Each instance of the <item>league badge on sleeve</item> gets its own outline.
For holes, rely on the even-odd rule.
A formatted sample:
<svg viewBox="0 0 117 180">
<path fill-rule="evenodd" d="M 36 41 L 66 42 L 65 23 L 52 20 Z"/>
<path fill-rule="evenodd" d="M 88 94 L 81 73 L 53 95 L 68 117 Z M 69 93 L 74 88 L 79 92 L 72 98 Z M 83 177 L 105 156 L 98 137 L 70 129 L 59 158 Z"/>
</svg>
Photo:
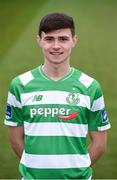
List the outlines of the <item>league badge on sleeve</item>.
<svg viewBox="0 0 117 180">
<path fill-rule="evenodd" d="M 104 123 L 108 121 L 107 113 L 106 112 L 105 108 L 101 110 L 102 118 L 102 122 Z"/>
<path fill-rule="evenodd" d="M 12 112 L 11 105 L 7 104 L 6 113 L 6 119 L 11 119 L 12 117 Z"/>
</svg>

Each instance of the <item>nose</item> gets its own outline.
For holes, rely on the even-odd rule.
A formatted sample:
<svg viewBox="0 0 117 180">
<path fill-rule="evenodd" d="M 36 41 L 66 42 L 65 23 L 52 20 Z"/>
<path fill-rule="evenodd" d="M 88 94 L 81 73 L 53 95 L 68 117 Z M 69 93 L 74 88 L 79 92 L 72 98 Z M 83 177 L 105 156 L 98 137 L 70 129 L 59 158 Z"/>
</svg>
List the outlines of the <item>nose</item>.
<svg viewBox="0 0 117 180">
<path fill-rule="evenodd" d="M 53 49 L 57 50 L 60 49 L 60 44 L 58 40 L 55 40 L 53 45 Z"/>
</svg>

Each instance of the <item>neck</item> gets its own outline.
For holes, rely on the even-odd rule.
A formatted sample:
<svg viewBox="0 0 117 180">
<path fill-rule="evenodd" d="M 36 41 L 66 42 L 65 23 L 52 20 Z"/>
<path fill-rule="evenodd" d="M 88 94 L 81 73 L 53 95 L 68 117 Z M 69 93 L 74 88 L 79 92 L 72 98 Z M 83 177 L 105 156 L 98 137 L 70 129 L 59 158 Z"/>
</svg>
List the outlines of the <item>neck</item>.
<svg viewBox="0 0 117 180">
<path fill-rule="evenodd" d="M 49 77 L 54 80 L 58 80 L 67 75 L 71 70 L 71 68 L 69 64 L 63 64 L 65 65 L 61 64 L 54 64 L 44 63 L 44 65 L 42 67 L 43 72 Z"/>
</svg>

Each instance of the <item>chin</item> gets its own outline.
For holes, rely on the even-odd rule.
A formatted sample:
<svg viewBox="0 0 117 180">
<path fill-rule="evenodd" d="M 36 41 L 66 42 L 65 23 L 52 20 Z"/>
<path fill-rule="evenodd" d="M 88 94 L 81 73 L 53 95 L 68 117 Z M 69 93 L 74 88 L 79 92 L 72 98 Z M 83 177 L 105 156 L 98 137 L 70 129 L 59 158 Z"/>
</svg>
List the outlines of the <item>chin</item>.
<svg viewBox="0 0 117 180">
<path fill-rule="evenodd" d="M 48 60 L 53 64 L 62 64 L 62 63 L 66 61 L 64 60 L 57 60 L 59 61 L 55 60 Z"/>
<path fill-rule="evenodd" d="M 66 60 L 67 62 L 67 58 L 51 58 L 47 60 L 49 61 L 49 62 L 53 64 L 61 64 L 65 62 Z"/>
</svg>

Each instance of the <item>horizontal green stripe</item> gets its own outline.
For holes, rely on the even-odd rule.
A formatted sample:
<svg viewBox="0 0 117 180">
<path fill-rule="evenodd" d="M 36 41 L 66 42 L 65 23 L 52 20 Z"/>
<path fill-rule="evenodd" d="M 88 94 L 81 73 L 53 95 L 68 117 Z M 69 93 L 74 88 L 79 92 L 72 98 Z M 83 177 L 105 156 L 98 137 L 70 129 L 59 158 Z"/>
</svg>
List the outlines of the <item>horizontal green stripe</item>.
<svg viewBox="0 0 117 180">
<path fill-rule="evenodd" d="M 20 164 L 19 167 L 20 172 L 24 179 L 60 179 L 58 180 L 63 179 L 88 179 L 91 175 L 92 177 L 92 169 L 90 167 L 84 168 L 76 168 L 60 169 L 38 169 L 26 168 L 24 165 Z"/>
<path fill-rule="evenodd" d="M 23 116 L 25 121 L 30 122 L 62 122 L 83 124 L 87 124 L 88 123 L 87 116 L 89 112 L 88 111 L 85 107 L 80 107 L 65 105 L 31 105 L 27 106 L 24 106 L 22 112 L 24 112 L 24 115 Z M 57 108 L 61 109 L 59 108 L 71 109 L 70 114 L 75 113 L 73 112 L 78 112 L 78 116 L 76 118 L 69 120 L 63 120 L 57 117 L 58 116 L 62 116 L 64 115 L 58 114 L 56 114 L 53 118 L 50 113 L 49 115 L 48 113 L 47 117 L 44 117 L 44 115 L 39 115 L 37 112 L 35 116 L 34 114 L 32 118 L 31 119 L 30 110 L 32 108 L 37 108 L 35 109 L 42 108 Z"/>
<path fill-rule="evenodd" d="M 63 136 L 40 136 L 36 137 L 30 136 L 25 136 L 25 152 L 31 154 L 85 154 L 87 153 L 86 142 L 86 138 L 69 137 Z"/>
</svg>

